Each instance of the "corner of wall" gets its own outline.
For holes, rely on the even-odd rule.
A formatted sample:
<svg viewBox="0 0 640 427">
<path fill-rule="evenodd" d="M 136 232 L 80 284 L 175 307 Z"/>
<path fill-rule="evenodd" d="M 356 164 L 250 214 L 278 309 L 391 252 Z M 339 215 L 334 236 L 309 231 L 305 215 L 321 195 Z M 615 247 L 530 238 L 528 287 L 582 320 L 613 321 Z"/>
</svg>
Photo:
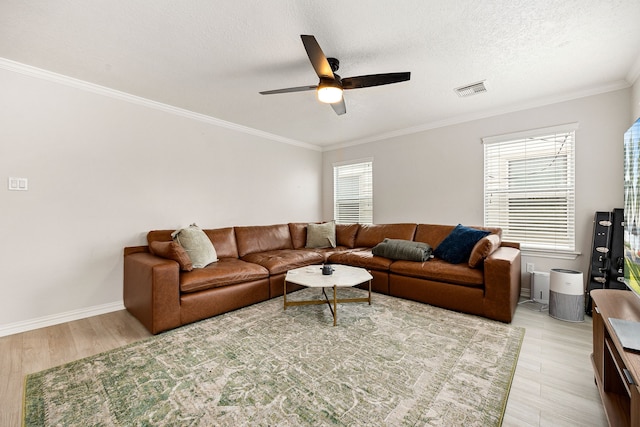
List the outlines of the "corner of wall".
<svg viewBox="0 0 640 427">
<path fill-rule="evenodd" d="M 635 80 L 632 81 L 632 88 L 631 103 L 632 101 L 631 110 L 632 116 L 631 121 L 633 122 L 639 118 L 640 118 L 640 71 L 635 74 Z M 640 56 L 637 61 L 640 65 Z M 637 68 L 640 68 L 639 64 Z"/>
<path fill-rule="evenodd" d="M 640 118 L 640 77 L 635 82 L 632 87 L 632 122 Z"/>
</svg>

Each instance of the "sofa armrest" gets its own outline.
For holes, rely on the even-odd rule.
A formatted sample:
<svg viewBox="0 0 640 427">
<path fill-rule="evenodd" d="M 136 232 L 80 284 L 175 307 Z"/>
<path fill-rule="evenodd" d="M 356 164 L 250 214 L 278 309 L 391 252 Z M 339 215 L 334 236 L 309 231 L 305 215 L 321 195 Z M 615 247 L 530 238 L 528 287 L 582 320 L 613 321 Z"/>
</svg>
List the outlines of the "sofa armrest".
<svg viewBox="0 0 640 427">
<path fill-rule="evenodd" d="M 521 253 L 519 249 L 512 247 L 502 246 L 484 260 L 484 279 L 485 285 L 484 312 L 487 317 L 506 322 L 511 322 L 520 296 L 521 280 Z"/>
<path fill-rule="evenodd" d="M 123 295 L 125 307 L 134 316 L 153 334 L 180 326 L 181 322 L 180 315 L 179 264 L 174 261 L 158 257 L 146 252 L 132 252 L 125 249 L 124 264 L 124 286 Z"/>
</svg>

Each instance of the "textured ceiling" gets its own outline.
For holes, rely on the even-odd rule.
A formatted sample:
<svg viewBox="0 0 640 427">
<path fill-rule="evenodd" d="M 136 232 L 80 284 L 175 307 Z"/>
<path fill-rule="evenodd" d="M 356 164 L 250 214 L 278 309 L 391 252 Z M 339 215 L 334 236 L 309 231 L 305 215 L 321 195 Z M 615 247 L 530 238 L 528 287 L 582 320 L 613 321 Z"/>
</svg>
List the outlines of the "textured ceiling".
<svg viewBox="0 0 640 427">
<path fill-rule="evenodd" d="M 1 0 L 0 5 L 0 57 L 304 143 L 325 147 L 359 142 L 534 105 L 629 86 L 640 74 L 640 0 L 493 0 L 320 1 L 300 0 L 108 0 Z M 301 34 L 314 34 L 326 55 L 339 58 L 341 77 L 409 70 L 412 74 L 409 82 L 344 92 L 348 114 L 338 117 L 329 106 L 318 102 L 313 91 L 263 96 L 258 91 L 318 84 L 300 39 Z M 453 88 L 484 80 L 489 92 L 466 98 L 458 98 Z"/>
</svg>

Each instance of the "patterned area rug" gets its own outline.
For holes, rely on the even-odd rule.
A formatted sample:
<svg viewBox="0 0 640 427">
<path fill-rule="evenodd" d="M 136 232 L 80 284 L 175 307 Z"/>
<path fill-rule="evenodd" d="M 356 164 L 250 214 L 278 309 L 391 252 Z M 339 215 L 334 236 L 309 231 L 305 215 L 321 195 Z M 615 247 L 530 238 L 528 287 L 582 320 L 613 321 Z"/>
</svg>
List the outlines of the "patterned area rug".
<svg viewBox="0 0 640 427">
<path fill-rule="evenodd" d="M 246 425 L 265 426 L 384 425 L 499 426 L 501 422 L 524 333 L 524 329 L 375 293 L 372 305 L 356 303 L 338 305 L 338 326 L 334 327 L 328 305 L 282 307 L 282 297 L 171 331 L 134 344 L 27 376 L 25 384 L 24 425 L 29 426 L 77 425 L 232 426 Z M 319 289 L 306 289 L 290 295 L 291 299 L 320 298 Z M 341 289 L 338 297 L 362 296 L 360 289 Z"/>
</svg>

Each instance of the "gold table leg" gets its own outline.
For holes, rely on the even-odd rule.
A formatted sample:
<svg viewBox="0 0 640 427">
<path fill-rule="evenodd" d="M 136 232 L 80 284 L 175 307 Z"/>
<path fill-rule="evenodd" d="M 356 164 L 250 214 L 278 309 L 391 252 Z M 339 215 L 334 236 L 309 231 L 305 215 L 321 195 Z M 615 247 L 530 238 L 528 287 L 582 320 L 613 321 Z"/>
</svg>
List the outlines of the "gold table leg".
<svg viewBox="0 0 640 427">
<path fill-rule="evenodd" d="M 295 300 L 287 302 L 287 294 L 286 290 L 287 282 L 284 282 L 283 299 L 284 311 L 289 306 L 313 305 L 328 304 L 333 316 L 333 326 L 337 326 L 337 302 L 344 303 L 367 302 L 372 306 L 372 295 L 371 297 L 372 289 L 372 281 L 368 280 L 368 297 L 337 299 L 337 285 L 333 285 L 333 302 L 325 292 L 325 287 L 322 287 L 322 293 L 326 300 L 313 300 L 299 301 Z"/>
<path fill-rule="evenodd" d="M 283 292 L 284 300 L 284 309 L 285 311 L 287 307 L 286 292 L 287 283 L 285 279 L 284 284 L 284 294 Z"/>
<path fill-rule="evenodd" d="M 333 313 L 334 321 L 333 325 L 336 326 L 337 324 L 337 303 L 336 288 L 337 288 L 334 284 L 333 289 L 333 300 L 334 308 Z"/>
</svg>

